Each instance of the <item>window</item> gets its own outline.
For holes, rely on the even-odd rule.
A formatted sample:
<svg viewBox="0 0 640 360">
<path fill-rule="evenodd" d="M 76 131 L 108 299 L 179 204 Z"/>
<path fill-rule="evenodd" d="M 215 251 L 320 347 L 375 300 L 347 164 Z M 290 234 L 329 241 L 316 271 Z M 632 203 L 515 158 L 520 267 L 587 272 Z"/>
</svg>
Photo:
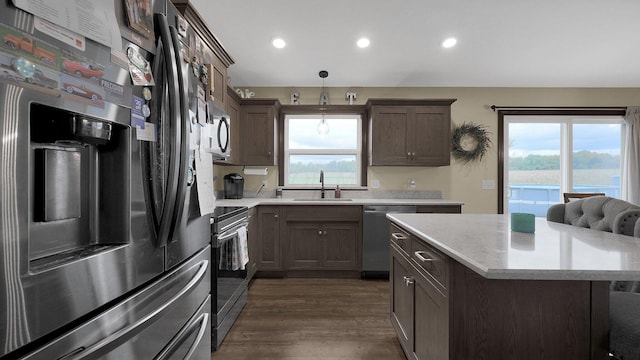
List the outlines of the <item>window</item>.
<svg viewBox="0 0 640 360">
<path fill-rule="evenodd" d="M 506 212 L 524 212 L 533 213 L 537 216 L 544 217 L 550 205 L 562 202 L 562 192 L 601 192 L 613 197 L 620 198 L 621 152 L 624 127 L 622 116 L 592 115 L 508 115 L 503 118 L 504 125 L 503 136 L 504 202 L 507 206 Z"/>
<path fill-rule="evenodd" d="M 319 187 L 320 170 L 324 171 L 325 186 L 360 186 L 362 179 L 361 173 L 362 155 L 362 120 L 360 115 L 350 114 L 343 115 L 337 114 L 326 114 L 325 118 L 329 127 L 329 133 L 321 136 L 318 132 L 318 125 L 321 120 L 321 114 L 308 115 L 290 114 L 285 116 L 284 133 L 284 186 L 293 187 Z"/>
</svg>

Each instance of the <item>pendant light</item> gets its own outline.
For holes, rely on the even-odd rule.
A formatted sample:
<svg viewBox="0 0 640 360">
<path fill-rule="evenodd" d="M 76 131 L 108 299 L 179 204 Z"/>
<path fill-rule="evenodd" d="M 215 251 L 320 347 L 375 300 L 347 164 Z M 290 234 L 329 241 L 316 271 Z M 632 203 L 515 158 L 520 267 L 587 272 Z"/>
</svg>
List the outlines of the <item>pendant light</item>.
<svg viewBox="0 0 640 360">
<path fill-rule="evenodd" d="M 328 105 L 329 101 L 329 97 L 325 90 L 324 81 L 325 78 L 328 77 L 328 72 L 324 70 L 319 72 L 319 75 L 322 79 L 322 90 L 319 103 L 322 107 L 321 119 L 317 127 L 317 133 L 323 137 L 329 133 L 329 126 L 326 120 L 325 116 L 325 112 L 326 108 L 324 106 Z"/>
</svg>

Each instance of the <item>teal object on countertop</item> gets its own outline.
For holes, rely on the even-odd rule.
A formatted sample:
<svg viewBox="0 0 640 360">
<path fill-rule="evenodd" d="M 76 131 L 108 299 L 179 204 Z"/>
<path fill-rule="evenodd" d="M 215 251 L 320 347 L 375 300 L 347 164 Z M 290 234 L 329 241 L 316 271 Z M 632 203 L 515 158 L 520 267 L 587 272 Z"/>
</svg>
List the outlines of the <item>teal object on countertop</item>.
<svg viewBox="0 0 640 360">
<path fill-rule="evenodd" d="M 513 231 L 527 233 L 535 233 L 535 215 L 528 213 L 511 213 L 511 230 Z"/>
</svg>

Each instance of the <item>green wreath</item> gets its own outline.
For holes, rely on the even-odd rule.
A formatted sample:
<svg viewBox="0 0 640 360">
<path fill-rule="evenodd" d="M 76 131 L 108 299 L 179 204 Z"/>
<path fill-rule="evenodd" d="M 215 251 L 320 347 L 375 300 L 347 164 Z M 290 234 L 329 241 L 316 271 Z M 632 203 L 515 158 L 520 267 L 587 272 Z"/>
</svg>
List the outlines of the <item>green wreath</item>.
<svg viewBox="0 0 640 360">
<path fill-rule="evenodd" d="M 465 123 L 453 129 L 452 140 L 452 153 L 454 157 L 467 163 L 471 161 L 480 161 L 485 155 L 492 144 L 492 143 L 489 137 L 490 132 L 487 131 L 485 126 L 471 123 Z"/>
</svg>

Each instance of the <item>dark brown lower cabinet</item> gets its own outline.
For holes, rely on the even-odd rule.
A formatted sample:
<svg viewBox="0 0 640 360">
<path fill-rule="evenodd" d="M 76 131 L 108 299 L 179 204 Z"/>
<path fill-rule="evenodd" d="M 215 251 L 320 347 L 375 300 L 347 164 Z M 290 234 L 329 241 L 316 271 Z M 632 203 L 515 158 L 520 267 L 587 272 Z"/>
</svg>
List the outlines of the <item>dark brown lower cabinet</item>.
<svg viewBox="0 0 640 360">
<path fill-rule="evenodd" d="M 285 231 L 288 245 L 288 270 L 327 270 L 360 271 L 361 235 L 361 208 L 346 206 L 288 206 Z"/>
<path fill-rule="evenodd" d="M 247 279 L 250 280 L 253 278 L 257 270 L 258 264 L 259 244 L 258 219 L 258 213 L 256 207 L 249 208 L 248 241 L 249 262 L 246 267 L 247 271 Z"/>
<path fill-rule="evenodd" d="M 294 270 L 357 270 L 357 239 L 358 229 L 355 223 L 331 223 L 309 222 L 290 222 L 287 227 L 289 248 L 289 269 Z"/>
<path fill-rule="evenodd" d="M 391 320 L 404 351 L 409 359 L 443 359 L 448 357 L 448 305 L 446 296 L 412 265 L 409 260 L 397 246 L 391 245 L 391 252 L 392 276 L 390 277 L 392 290 L 391 307 Z"/>
<path fill-rule="evenodd" d="M 300 270 L 316 270 L 322 267 L 322 257 L 323 242 L 322 231 L 319 224 L 314 222 L 295 222 L 287 224 L 287 229 L 289 240 L 289 269 Z"/>
<path fill-rule="evenodd" d="M 288 276 L 323 276 L 354 277 L 359 276 L 361 269 L 361 246 L 362 206 L 333 206 L 329 205 L 315 206 L 292 205 L 280 206 L 259 205 L 257 212 L 257 237 L 259 242 L 256 246 L 257 250 L 257 268 L 259 276 L 277 277 Z"/>
<path fill-rule="evenodd" d="M 390 270 L 391 302 L 390 310 L 391 322 L 395 329 L 398 337 L 405 353 L 409 354 L 413 353 L 414 339 L 414 304 L 413 283 L 410 281 L 413 274 L 409 263 L 394 246 L 391 246 L 391 266 Z"/>
<path fill-rule="evenodd" d="M 258 223 L 259 233 L 258 237 L 259 241 L 258 247 L 258 271 L 283 271 L 281 240 L 280 242 L 280 207 L 276 206 L 260 206 L 258 209 Z"/>
</svg>

